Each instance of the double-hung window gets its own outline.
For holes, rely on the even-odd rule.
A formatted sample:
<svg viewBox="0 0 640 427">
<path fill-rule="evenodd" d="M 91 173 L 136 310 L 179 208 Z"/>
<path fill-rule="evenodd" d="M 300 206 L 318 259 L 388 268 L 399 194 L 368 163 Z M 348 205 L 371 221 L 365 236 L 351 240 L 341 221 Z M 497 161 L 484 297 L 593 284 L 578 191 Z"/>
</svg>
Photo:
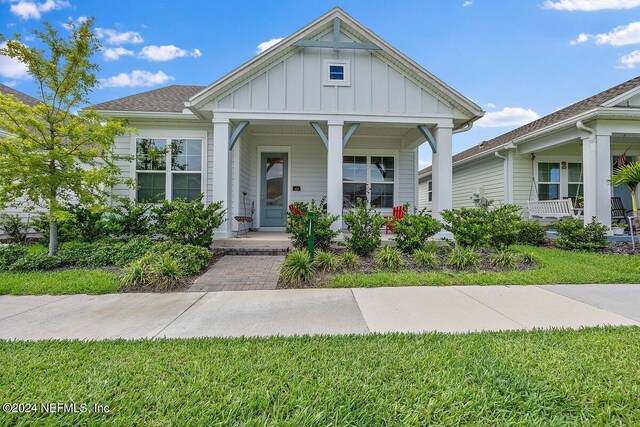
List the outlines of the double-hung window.
<svg viewBox="0 0 640 427">
<path fill-rule="evenodd" d="M 154 203 L 166 199 L 172 200 L 181 199 L 189 201 L 197 198 L 202 192 L 202 185 L 203 141 L 199 139 L 136 138 L 136 171 L 138 186 L 136 200 L 140 202 L 149 202 Z"/>
<path fill-rule="evenodd" d="M 392 208 L 394 204 L 395 160 L 394 156 L 379 156 L 349 155 L 343 157 L 343 206 L 346 208 L 353 208 L 359 198 L 367 201 L 373 206 L 377 208 Z"/>
<path fill-rule="evenodd" d="M 538 200 L 557 200 L 570 197 L 575 203 L 583 197 L 584 193 L 582 163 L 578 162 L 557 161 L 537 162 L 537 178 Z"/>
<path fill-rule="evenodd" d="M 538 200 L 556 200 L 560 199 L 560 162 L 538 162 Z"/>
<path fill-rule="evenodd" d="M 567 197 L 569 197 L 576 201 L 576 198 L 582 198 L 584 195 L 583 178 L 582 163 L 573 163 L 569 162 L 567 167 L 568 169 L 568 192 Z"/>
<path fill-rule="evenodd" d="M 427 188 L 428 188 L 427 197 L 428 195 L 427 200 L 428 202 L 432 202 L 433 196 L 433 183 L 432 181 L 428 181 Z"/>
</svg>

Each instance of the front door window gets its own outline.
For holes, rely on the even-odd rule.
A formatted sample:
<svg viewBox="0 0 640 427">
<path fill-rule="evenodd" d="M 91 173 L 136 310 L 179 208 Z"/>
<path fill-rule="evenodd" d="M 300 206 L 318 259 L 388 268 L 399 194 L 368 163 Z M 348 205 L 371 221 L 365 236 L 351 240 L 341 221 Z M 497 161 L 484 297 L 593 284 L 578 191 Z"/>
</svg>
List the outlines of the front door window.
<svg viewBox="0 0 640 427">
<path fill-rule="evenodd" d="M 264 227 L 282 227 L 285 225 L 287 204 L 287 166 L 288 157 L 287 153 L 263 153 L 261 157 L 261 221 L 260 225 Z"/>
</svg>

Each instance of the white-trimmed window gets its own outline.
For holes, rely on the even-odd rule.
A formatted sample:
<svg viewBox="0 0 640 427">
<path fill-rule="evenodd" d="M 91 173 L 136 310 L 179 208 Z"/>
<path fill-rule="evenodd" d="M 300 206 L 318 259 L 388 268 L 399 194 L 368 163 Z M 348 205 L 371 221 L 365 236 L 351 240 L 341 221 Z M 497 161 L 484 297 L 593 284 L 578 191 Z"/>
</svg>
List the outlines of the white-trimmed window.
<svg viewBox="0 0 640 427">
<path fill-rule="evenodd" d="M 433 196 L 433 185 L 432 181 L 428 181 L 427 186 L 427 200 L 428 202 L 432 202 Z"/>
<path fill-rule="evenodd" d="M 350 86 L 350 60 L 339 60 L 324 60 L 324 85 L 329 86 Z"/>
<path fill-rule="evenodd" d="M 391 208 L 394 206 L 395 178 L 395 156 L 388 156 L 345 155 L 343 158 L 343 206 L 346 208 L 351 208 L 355 206 L 358 198 L 366 200 L 373 206 L 377 208 Z"/>
<path fill-rule="evenodd" d="M 203 140 L 195 138 L 136 138 L 136 176 L 138 185 L 136 200 L 140 202 L 157 202 L 163 199 L 184 199 L 189 201 L 195 199 L 202 193 L 203 147 Z"/>
<path fill-rule="evenodd" d="M 582 163 L 577 161 L 572 162 L 562 161 L 537 161 L 536 172 L 537 191 L 538 200 L 557 200 L 567 198 L 572 198 L 576 203 L 576 199 L 582 198 L 584 193 Z"/>
</svg>

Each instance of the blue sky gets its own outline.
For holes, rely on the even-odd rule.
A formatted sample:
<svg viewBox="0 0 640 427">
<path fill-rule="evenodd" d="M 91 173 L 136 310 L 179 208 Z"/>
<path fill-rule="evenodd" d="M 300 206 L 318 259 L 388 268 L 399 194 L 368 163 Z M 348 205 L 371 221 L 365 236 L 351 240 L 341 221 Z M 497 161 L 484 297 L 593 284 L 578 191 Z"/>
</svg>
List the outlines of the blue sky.
<svg viewBox="0 0 640 427">
<path fill-rule="evenodd" d="M 638 75 L 640 67 L 640 0 L 504 0 L 338 1 L 223 1 L 45 0 L 0 0 L 0 30 L 6 37 L 16 32 L 27 35 L 45 19 L 64 31 L 62 24 L 68 19 L 95 16 L 105 50 L 95 58 L 102 67 L 99 74 L 104 86 L 93 93 L 91 101 L 95 103 L 170 84 L 188 84 L 207 85 L 255 55 L 260 43 L 288 35 L 337 5 L 400 50 L 450 85 L 483 107 L 488 115 L 471 130 L 454 137 L 454 153 Z M 19 66 L 0 56 L 0 81 L 32 95 L 34 87 Z M 427 148 L 420 148 L 423 165 L 431 159 Z M 34 43 L 28 36 L 24 41 Z"/>
</svg>

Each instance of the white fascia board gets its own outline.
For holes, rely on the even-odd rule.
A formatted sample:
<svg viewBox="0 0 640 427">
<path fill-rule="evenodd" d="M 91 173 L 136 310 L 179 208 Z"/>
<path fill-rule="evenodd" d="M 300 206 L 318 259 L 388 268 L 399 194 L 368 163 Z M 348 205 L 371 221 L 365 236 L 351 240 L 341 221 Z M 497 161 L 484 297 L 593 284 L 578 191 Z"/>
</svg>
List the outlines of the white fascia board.
<svg viewBox="0 0 640 427">
<path fill-rule="evenodd" d="M 640 94 L 640 86 L 637 87 L 632 89 L 622 94 L 617 96 L 606 102 L 601 105 L 604 107 L 614 107 L 618 104 L 626 99 L 631 98 L 639 94 Z"/>
<path fill-rule="evenodd" d="M 188 120 L 201 120 L 197 117 L 190 113 L 163 112 L 127 111 L 98 110 L 97 110 L 94 110 L 102 116 L 108 117 L 127 118 L 157 119 Z"/>
</svg>

